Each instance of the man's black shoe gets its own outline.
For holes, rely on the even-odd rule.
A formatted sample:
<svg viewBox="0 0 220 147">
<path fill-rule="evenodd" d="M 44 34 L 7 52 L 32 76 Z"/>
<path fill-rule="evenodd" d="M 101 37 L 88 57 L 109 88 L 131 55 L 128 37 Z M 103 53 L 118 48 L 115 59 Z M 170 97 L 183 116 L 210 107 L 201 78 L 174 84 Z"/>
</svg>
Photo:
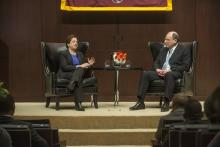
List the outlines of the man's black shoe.
<svg viewBox="0 0 220 147">
<path fill-rule="evenodd" d="M 169 111 L 169 102 L 164 102 L 164 103 L 161 108 L 161 112 L 164 112 Z"/>
<path fill-rule="evenodd" d="M 136 110 L 145 109 L 145 104 L 142 102 L 137 102 L 135 105 L 129 108 L 131 110 Z"/>
<path fill-rule="evenodd" d="M 133 106 L 128 109 L 132 110 L 138 106 L 139 104 L 139 102 L 138 102 Z"/>
<path fill-rule="evenodd" d="M 82 107 L 81 103 L 76 103 L 75 105 L 75 109 L 78 111 L 84 111 L 86 110 Z"/>
</svg>

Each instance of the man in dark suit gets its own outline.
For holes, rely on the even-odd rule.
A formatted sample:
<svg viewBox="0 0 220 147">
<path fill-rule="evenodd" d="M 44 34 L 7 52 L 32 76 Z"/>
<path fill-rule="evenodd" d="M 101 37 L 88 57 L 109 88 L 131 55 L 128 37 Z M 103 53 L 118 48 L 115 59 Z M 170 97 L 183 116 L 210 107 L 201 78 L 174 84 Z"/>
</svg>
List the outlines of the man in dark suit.
<svg viewBox="0 0 220 147">
<path fill-rule="evenodd" d="M 29 123 L 14 119 L 13 114 L 14 116 L 15 106 L 15 105 L 13 97 L 8 94 L 0 94 L 0 124 L 6 124 L 23 125 L 28 125 L 30 129 L 31 133 L 31 137 L 32 147 L 49 147 L 47 141 L 44 139 L 32 128 L 30 123 Z"/>
<path fill-rule="evenodd" d="M 161 50 L 154 63 L 153 70 L 149 71 L 144 71 L 140 80 L 139 85 L 138 94 L 137 96 L 138 100 L 136 104 L 134 106 L 130 107 L 130 110 L 134 110 L 145 109 L 144 99 L 145 97 L 145 93 L 147 90 L 149 86 L 151 81 L 158 79 L 163 79 L 165 82 L 165 89 L 164 102 L 161 108 L 161 112 L 168 111 L 169 109 L 169 104 L 173 96 L 173 92 L 175 87 L 175 80 L 182 77 L 184 71 L 188 71 L 190 67 L 191 63 L 191 54 L 189 50 L 183 49 L 183 48 L 179 43 L 178 45 L 179 37 L 179 36 L 177 32 L 171 31 L 172 32 L 168 32 L 165 38 L 164 42 L 164 46 Z"/>
<path fill-rule="evenodd" d="M 95 63 L 95 61 L 94 57 L 90 58 L 89 57 L 87 61 L 86 62 L 83 55 L 81 52 L 77 51 L 78 45 L 78 40 L 76 36 L 74 35 L 69 35 L 66 40 L 66 44 L 67 50 L 66 50 L 60 54 L 60 60 L 59 64 L 58 76 L 61 78 L 65 78 L 70 80 L 68 87 L 69 91 L 74 93 L 75 101 L 75 106 L 76 110 L 80 111 L 84 111 L 85 110 L 82 106 L 81 104 L 83 100 L 82 87 L 81 88 L 82 81 L 84 74 L 85 70 L 91 66 Z"/>
</svg>

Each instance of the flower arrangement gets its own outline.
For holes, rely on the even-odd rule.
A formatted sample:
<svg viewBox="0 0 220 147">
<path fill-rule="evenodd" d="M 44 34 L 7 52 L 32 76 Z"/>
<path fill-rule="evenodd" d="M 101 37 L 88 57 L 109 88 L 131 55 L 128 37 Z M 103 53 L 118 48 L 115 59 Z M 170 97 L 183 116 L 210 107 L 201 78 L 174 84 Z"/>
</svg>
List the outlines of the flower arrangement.
<svg viewBox="0 0 220 147">
<path fill-rule="evenodd" d="M 113 60 L 113 65 L 116 66 L 120 66 L 125 64 L 126 62 L 127 57 L 127 53 L 126 53 L 122 51 L 118 51 L 113 53 L 113 58 L 112 56 Z"/>
<path fill-rule="evenodd" d="M 5 87 L 4 89 L 4 85 L 3 87 L 4 83 L 0 81 L 0 95 L 3 96 L 1 95 L 6 95 L 10 93 L 8 91 Z"/>
</svg>

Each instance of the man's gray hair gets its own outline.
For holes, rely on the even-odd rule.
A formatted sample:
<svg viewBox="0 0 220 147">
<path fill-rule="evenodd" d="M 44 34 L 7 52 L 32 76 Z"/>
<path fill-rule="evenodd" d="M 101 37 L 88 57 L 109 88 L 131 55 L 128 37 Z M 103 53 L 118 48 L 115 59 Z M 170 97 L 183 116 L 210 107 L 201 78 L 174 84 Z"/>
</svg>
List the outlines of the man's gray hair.
<svg viewBox="0 0 220 147">
<path fill-rule="evenodd" d="M 179 34 L 177 32 L 173 31 L 170 32 L 172 32 L 172 36 L 175 41 L 176 39 L 178 43 L 179 40 Z"/>
</svg>

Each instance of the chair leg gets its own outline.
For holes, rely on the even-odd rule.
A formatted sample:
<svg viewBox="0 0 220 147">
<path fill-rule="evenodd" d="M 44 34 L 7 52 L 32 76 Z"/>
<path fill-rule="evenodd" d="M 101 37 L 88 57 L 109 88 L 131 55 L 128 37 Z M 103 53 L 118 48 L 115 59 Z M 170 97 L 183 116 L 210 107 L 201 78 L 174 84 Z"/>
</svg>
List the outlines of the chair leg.
<svg viewBox="0 0 220 147">
<path fill-rule="evenodd" d="M 59 105 L 60 100 L 59 97 L 54 98 L 56 99 L 56 108 L 57 112 L 59 109 L 60 103 Z"/>
<path fill-rule="evenodd" d="M 94 100 L 93 95 L 94 94 L 90 95 L 91 101 L 91 108 L 93 106 Z"/>
<path fill-rule="evenodd" d="M 95 108 L 98 109 L 98 105 L 97 94 L 94 94 L 93 96 L 93 100 Z"/>
<path fill-rule="evenodd" d="M 162 106 L 163 98 L 161 95 L 159 102 L 159 106 L 161 107 Z"/>
<path fill-rule="evenodd" d="M 46 97 L 46 108 L 48 108 L 50 104 L 51 97 Z"/>
</svg>

